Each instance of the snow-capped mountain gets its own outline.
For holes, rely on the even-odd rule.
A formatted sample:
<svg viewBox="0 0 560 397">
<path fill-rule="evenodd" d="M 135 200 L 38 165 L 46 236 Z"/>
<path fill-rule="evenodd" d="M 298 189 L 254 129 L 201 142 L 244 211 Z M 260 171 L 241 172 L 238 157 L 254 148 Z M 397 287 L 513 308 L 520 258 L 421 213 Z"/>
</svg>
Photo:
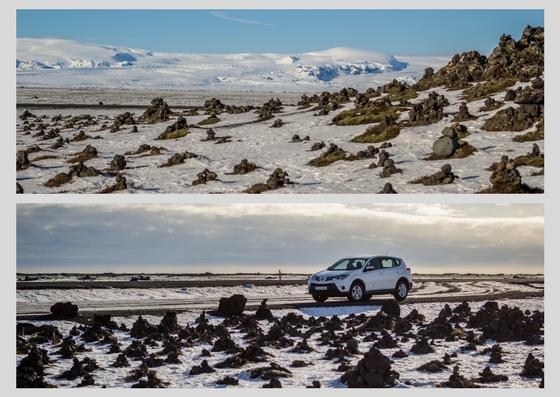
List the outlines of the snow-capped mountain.
<svg viewBox="0 0 560 397">
<path fill-rule="evenodd" d="M 221 88 L 282 90 L 313 86 L 319 89 L 323 87 L 366 83 L 370 86 L 380 79 L 384 81 L 394 78 L 414 78 L 418 71 L 412 61 L 398 59 L 394 56 L 370 51 L 341 47 L 326 50 L 296 54 L 265 53 L 259 54 L 246 53 L 236 54 L 187 54 L 154 52 L 145 50 L 85 43 L 62 39 L 42 39 L 18 38 L 17 43 L 17 54 L 16 65 L 18 85 L 35 86 L 111 87 L 116 88 L 126 87 L 147 88 L 180 88 L 217 89 Z"/>
</svg>

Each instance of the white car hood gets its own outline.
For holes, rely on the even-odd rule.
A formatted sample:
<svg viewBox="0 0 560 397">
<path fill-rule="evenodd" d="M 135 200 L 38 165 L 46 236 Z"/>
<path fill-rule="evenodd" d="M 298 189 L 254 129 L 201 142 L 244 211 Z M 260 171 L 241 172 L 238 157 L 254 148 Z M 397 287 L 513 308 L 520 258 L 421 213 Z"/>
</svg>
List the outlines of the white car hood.
<svg viewBox="0 0 560 397">
<path fill-rule="evenodd" d="M 332 277 L 352 273 L 352 271 L 334 271 L 324 270 L 314 274 L 311 278 L 312 282 L 315 277 L 319 277 L 323 282 L 326 277 Z"/>
</svg>

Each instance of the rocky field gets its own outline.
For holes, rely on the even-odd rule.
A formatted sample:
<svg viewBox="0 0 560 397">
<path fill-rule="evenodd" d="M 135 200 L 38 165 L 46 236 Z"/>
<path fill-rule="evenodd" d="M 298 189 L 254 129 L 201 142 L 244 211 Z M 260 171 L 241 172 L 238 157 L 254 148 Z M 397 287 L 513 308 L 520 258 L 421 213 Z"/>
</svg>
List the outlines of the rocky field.
<svg viewBox="0 0 560 397">
<path fill-rule="evenodd" d="M 244 311 L 246 299 L 242 294 L 220 300 L 217 312 L 167 312 L 164 316 L 116 317 L 101 315 L 81 317 L 76 306 L 69 303 L 56 305 L 47 319 L 17 322 L 17 387 L 275 387 L 448 387 L 453 388 L 504 387 L 530 388 L 544 386 L 544 302 L 541 298 L 448 304 L 444 302 L 399 305 L 391 299 L 380 306 L 304 307 L 299 309 L 269 310 L 265 300 L 256 311 Z"/>
<path fill-rule="evenodd" d="M 504 35 L 488 58 L 474 51 L 458 54 L 446 65 L 438 70 L 427 68 L 422 78 L 412 85 L 399 80 L 361 92 L 348 88 L 337 92 L 303 95 L 298 99 L 271 99 L 257 106 L 239 96 L 233 104 L 201 94 L 197 107 L 171 107 L 164 98 L 154 98 L 144 111 L 125 107 L 133 101 L 123 100 L 122 108 L 106 107 L 101 103 L 89 108 L 18 108 L 17 137 L 17 192 L 22 193 L 111 193 L 115 192 L 204 193 L 489 193 L 540 193 L 544 187 L 544 29 L 527 27 L 518 41 Z M 37 103 L 45 104 L 45 98 L 36 98 Z M 52 96 L 47 102 L 57 102 Z"/>
</svg>

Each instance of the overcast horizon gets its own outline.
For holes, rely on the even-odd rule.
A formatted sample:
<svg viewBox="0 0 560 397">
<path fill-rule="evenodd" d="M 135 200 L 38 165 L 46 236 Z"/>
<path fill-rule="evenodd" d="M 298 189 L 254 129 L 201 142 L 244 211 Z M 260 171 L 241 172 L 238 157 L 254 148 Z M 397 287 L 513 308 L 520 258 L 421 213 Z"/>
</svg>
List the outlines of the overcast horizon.
<svg viewBox="0 0 560 397">
<path fill-rule="evenodd" d="M 347 205 L 343 204 L 293 204 L 99 205 L 61 205 L 17 204 L 17 272 L 117 272 L 184 273 L 209 272 L 224 273 L 247 272 L 292 272 L 309 273 L 322 269 L 344 256 L 387 254 L 402 256 L 416 273 L 544 273 L 544 212 L 541 204 L 477 205 L 407 204 Z"/>
</svg>

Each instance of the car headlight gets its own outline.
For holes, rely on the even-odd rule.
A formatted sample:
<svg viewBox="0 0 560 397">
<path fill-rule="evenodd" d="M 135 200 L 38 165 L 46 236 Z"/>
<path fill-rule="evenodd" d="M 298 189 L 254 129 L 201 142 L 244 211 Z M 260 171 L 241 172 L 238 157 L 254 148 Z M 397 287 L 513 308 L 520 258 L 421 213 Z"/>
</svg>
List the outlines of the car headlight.
<svg viewBox="0 0 560 397">
<path fill-rule="evenodd" d="M 349 276 L 346 274 L 343 275 L 333 276 L 327 278 L 327 281 L 336 280 L 343 280 L 347 278 Z"/>
</svg>

